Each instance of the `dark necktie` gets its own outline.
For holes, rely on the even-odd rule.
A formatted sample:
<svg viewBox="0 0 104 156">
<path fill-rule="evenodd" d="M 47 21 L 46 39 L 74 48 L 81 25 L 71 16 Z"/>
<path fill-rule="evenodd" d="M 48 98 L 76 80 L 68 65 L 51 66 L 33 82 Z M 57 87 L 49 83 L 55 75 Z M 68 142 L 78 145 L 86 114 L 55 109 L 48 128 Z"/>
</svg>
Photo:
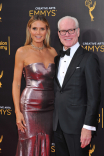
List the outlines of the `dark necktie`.
<svg viewBox="0 0 104 156">
<path fill-rule="evenodd" d="M 65 55 L 69 56 L 70 54 L 70 48 L 65 51 L 61 50 L 60 51 L 60 57 L 64 57 Z"/>
</svg>

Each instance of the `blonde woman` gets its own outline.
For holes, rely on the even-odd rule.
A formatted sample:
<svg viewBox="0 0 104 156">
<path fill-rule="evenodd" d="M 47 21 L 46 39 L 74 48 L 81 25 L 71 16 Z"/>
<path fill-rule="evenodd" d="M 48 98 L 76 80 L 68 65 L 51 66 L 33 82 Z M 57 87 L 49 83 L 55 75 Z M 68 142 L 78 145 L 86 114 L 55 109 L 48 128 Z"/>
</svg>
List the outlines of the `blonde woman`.
<svg viewBox="0 0 104 156">
<path fill-rule="evenodd" d="M 13 83 L 13 90 L 12 88 L 13 95 L 13 99 L 15 108 L 16 120 L 16 125 L 17 123 L 19 137 L 17 149 L 16 156 L 49 156 L 50 154 L 50 148 L 52 133 L 52 127 L 53 105 L 54 100 L 53 83 L 53 79 L 55 72 L 54 58 L 57 54 L 54 48 L 50 47 L 49 43 L 50 35 L 50 27 L 48 22 L 44 16 L 42 15 L 38 15 L 31 17 L 27 25 L 26 32 L 26 41 L 24 46 L 19 48 L 16 53 L 15 60 L 14 76 Z M 26 82 L 26 87 L 22 93 L 21 98 L 20 96 L 21 80 L 22 72 L 24 69 Z"/>
</svg>

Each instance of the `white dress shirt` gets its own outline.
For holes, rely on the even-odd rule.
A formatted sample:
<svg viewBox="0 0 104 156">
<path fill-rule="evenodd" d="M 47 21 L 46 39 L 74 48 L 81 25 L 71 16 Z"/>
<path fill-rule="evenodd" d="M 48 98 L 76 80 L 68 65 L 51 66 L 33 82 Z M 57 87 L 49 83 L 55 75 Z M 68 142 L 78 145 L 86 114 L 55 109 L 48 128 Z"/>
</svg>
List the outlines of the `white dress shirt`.
<svg viewBox="0 0 104 156">
<path fill-rule="evenodd" d="M 64 78 L 65 76 L 69 65 L 75 53 L 80 45 L 78 41 L 74 46 L 70 47 L 70 56 L 65 55 L 64 57 L 60 58 L 58 70 L 58 74 L 57 77 L 61 86 L 61 88 L 64 80 Z M 83 128 L 94 131 L 96 131 L 96 127 L 85 125 L 83 125 Z M 63 46 L 63 51 L 65 51 L 64 47 Z"/>
</svg>

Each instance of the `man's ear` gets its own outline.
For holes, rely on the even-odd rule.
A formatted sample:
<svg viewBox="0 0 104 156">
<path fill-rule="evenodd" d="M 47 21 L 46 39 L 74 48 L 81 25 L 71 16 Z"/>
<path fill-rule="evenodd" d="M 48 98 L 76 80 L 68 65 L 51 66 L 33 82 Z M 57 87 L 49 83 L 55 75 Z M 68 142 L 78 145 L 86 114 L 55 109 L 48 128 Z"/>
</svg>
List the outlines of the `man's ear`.
<svg viewBox="0 0 104 156">
<path fill-rule="evenodd" d="M 79 27 L 77 32 L 78 34 L 78 38 L 80 35 L 80 28 Z"/>
<path fill-rule="evenodd" d="M 60 34 L 58 30 L 58 35 L 60 39 Z"/>
</svg>

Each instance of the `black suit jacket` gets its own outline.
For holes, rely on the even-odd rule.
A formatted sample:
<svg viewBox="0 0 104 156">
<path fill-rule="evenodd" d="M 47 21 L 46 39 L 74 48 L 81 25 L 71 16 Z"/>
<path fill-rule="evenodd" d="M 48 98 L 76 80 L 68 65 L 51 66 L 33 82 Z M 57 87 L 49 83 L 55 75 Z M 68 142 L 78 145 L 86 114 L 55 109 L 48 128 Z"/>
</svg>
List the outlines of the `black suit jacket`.
<svg viewBox="0 0 104 156">
<path fill-rule="evenodd" d="M 91 126 L 96 126 L 98 122 L 97 120 L 98 116 L 98 109 L 100 102 L 100 74 L 99 63 L 97 55 L 91 52 L 89 52 L 84 49 L 80 46 L 76 52 L 75 53 L 70 64 L 66 73 L 62 87 L 61 87 L 57 78 L 58 68 L 60 57 L 60 55 L 56 56 L 55 59 L 56 70 L 54 86 L 55 92 L 55 98 L 53 120 L 53 130 L 56 131 L 57 125 L 59 120 L 59 122 L 61 127 L 64 132 L 70 134 L 77 134 L 81 133 L 81 130 L 84 124 Z"/>
</svg>

